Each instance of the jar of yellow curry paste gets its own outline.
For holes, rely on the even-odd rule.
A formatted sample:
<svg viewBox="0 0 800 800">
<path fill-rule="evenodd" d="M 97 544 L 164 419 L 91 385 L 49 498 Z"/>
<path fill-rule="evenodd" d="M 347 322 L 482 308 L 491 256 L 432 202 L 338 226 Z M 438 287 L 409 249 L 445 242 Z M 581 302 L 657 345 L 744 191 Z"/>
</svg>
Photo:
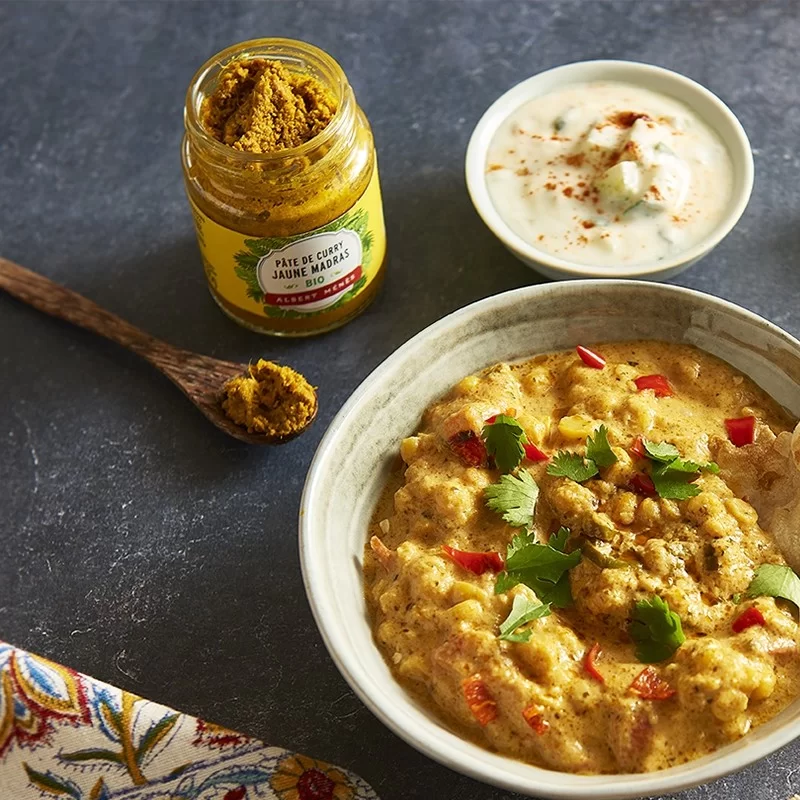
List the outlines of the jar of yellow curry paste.
<svg viewBox="0 0 800 800">
<path fill-rule="evenodd" d="M 214 56 L 197 72 L 187 93 L 182 154 L 184 173 L 206 275 L 213 298 L 231 318 L 256 331 L 283 336 L 306 336 L 339 327 L 363 311 L 377 293 L 383 277 L 386 242 L 376 158 L 371 129 L 340 66 L 322 50 L 301 41 L 273 38 L 254 40 L 235 45 Z"/>
</svg>

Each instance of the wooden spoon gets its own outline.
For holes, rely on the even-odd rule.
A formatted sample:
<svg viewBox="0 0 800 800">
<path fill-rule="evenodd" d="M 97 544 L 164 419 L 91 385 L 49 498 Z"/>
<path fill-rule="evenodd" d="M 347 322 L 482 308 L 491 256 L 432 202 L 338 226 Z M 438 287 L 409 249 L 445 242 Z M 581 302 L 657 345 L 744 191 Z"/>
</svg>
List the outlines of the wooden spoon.
<svg viewBox="0 0 800 800">
<path fill-rule="evenodd" d="M 221 406 L 224 383 L 232 377 L 246 373 L 249 365 L 219 360 L 175 347 L 153 337 L 79 294 L 6 259 L 0 258 L 0 287 L 16 298 L 47 314 L 59 318 L 111 340 L 143 357 L 169 378 L 216 427 L 235 438 L 251 444 L 282 444 L 303 432 L 317 415 L 317 403 L 312 415 L 304 426 L 287 436 L 269 436 L 250 432 L 227 417 Z"/>
</svg>

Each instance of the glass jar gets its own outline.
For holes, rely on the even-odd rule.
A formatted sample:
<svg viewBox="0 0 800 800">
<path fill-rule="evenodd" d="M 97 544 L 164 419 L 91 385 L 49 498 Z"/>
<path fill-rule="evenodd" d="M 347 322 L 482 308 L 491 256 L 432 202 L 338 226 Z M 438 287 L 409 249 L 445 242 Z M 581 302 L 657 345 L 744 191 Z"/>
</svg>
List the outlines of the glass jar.
<svg viewBox="0 0 800 800">
<path fill-rule="evenodd" d="M 372 131 L 341 68 L 329 55 L 309 44 L 295 40 L 272 38 L 239 43 L 213 56 L 199 69 L 187 91 L 182 159 L 186 188 L 194 217 L 198 241 L 211 294 L 224 312 L 236 321 L 256 331 L 281 336 L 307 336 L 340 327 L 364 310 L 375 296 L 383 280 L 386 246 L 382 204 Z M 240 151 L 215 139 L 201 123 L 202 101 L 213 92 L 222 71 L 233 60 L 267 59 L 279 61 L 292 73 L 316 78 L 336 101 L 336 111 L 324 130 L 302 145 L 265 154 Z"/>
</svg>

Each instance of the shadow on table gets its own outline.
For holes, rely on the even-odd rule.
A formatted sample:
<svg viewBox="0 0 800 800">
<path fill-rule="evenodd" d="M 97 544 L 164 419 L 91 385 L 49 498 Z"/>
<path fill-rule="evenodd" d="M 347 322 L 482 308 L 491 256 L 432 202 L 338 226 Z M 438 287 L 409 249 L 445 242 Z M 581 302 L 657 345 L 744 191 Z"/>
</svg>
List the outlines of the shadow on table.
<svg viewBox="0 0 800 800">
<path fill-rule="evenodd" d="M 425 176 L 424 182 L 399 180 L 384 197 L 388 242 L 388 268 L 386 286 L 372 313 L 381 318 L 374 323 L 385 343 L 393 350 L 423 328 L 451 312 L 487 296 L 544 280 L 510 254 L 484 224 L 473 208 L 461 173 L 433 172 Z"/>
</svg>

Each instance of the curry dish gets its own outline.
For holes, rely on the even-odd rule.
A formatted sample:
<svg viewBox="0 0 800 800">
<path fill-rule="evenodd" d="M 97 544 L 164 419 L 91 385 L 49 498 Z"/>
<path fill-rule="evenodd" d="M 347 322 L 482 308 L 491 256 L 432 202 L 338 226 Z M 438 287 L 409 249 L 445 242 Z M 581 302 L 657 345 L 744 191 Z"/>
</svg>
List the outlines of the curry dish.
<svg viewBox="0 0 800 800">
<path fill-rule="evenodd" d="M 499 364 L 466 378 L 424 412 L 419 432 L 400 444 L 401 457 L 372 519 L 365 555 L 365 585 L 376 641 L 398 681 L 458 733 L 490 749 L 549 769 L 590 774 L 652 771 L 683 763 L 714 751 L 779 713 L 800 693 L 797 610 L 784 589 L 795 578 L 769 531 L 760 529 L 754 499 L 735 496 L 727 464 L 792 427 L 794 421 L 754 383 L 722 361 L 690 346 L 642 340 L 538 356 L 523 363 Z"/>
</svg>

